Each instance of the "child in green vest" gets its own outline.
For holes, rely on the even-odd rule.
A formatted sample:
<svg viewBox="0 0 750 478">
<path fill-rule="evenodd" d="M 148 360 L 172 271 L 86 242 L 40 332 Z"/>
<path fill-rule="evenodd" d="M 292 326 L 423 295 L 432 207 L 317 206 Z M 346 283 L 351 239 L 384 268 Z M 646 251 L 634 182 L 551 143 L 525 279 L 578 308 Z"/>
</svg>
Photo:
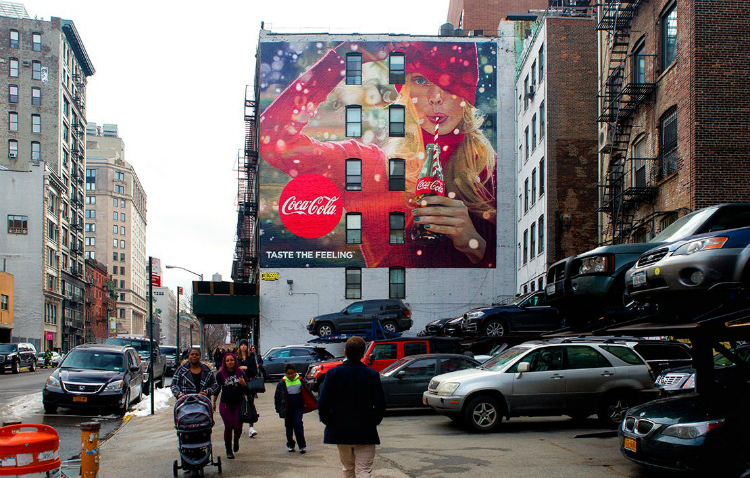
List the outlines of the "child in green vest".
<svg viewBox="0 0 750 478">
<path fill-rule="evenodd" d="M 298 374 L 295 366 L 290 363 L 285 365 L 285 375 L 277 386 L 275 394 L 275 408 L 280 417 L 285 420 L 287 443 L 288 452 L 295 452 L 295 437 L 301 454 L 306 453 L 306 443 L 302 418 L 303 414 L 316 409 L 316 400 L 304 379 Z"/>
</svg>

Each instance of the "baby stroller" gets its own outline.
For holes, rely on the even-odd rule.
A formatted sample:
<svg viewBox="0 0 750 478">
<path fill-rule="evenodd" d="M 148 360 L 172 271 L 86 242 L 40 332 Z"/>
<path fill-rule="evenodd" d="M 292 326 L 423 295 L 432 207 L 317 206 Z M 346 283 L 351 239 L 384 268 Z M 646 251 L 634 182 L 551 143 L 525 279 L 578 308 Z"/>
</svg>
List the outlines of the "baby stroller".
<svg viewBox="0 0 750 478">
<path fill-rule="evenodd" d="M 208 397 L 196 394 L 190 394 L 182 397 L 176 401 L 174 409 L 174 418 L 178 441 L 178 446 L 181 462 L 175 460 L 173 466 L 173 476 L 178 477 L 178 470 L 183 469 L 197 476 L 204 476 L 203 468 L 209 464 L 218 468 L 218 473 L 222 474 L 221 457 L 216 457 L 215 463 L 213 459 L 211 439 L 212 428 L 214 424 L 212 403 Z"/>
</svg>

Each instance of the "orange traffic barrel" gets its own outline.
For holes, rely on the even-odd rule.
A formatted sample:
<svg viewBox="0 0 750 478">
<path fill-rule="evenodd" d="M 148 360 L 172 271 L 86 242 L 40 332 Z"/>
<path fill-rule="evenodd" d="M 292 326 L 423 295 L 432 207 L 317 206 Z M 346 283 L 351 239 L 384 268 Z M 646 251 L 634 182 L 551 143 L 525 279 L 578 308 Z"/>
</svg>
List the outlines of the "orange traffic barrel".
<svg viewBox="0 0 750 478">
<path fill-rule="evenodd" d="M 9 476 L 29 478 L 58 478 L 61 473 L 60 469 L 61 463 L 59 456 L 59 436 L 53 427 L 37 424 L 15 424 L 8 426 L 0 427 L 0 476 Z"/>
</svg>

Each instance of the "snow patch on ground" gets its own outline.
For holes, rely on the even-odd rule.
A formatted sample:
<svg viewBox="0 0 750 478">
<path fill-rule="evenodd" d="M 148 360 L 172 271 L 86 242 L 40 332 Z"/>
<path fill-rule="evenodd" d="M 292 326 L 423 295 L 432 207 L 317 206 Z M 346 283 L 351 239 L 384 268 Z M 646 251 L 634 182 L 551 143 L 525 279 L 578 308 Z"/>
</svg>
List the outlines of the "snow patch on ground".
<svg viewBox="0 0 750 478">
<path fill-rule="evenodd" d="M 170 407 L 169 401 L 173 396 L 170 388 L 157 388 L 154 392 L 154 410 L 156 411 Z M 151 397 L 144 395 L 142 400 L 129 412 L 126 414 L 126 418 L 129 416 L 143 417 L 151 414 Z"/>
<path fill-rule="evenodd" d="M 43 413 L 42 392 L 35 393 L 15 398 L 11 400 L 6 404 L 0 408 L 0 416 L 8 417 L 23 418 L 31 415 Z"/>
</svg>

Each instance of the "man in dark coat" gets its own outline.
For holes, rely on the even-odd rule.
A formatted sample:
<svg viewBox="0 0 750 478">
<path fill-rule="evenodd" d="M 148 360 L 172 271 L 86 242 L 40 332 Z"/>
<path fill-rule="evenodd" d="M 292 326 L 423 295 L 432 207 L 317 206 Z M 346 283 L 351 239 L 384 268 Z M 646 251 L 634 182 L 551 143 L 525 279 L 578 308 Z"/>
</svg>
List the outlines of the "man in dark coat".
<svg viewBox="0 0 750 478">
<path fill-rule="evenodd" d="M 363 478 L 370 477 L 375 456 L 375 445 L 380 444 L 377 427 L 382 420 L 386 407 L 386 400 L 379 373 L 361 362 L 365 349 L 365 341 L 359 337 L 352 337 L 346 342 L 345 353 L 347 360 L 328 372 L 321 388 L 318 400 L 318 408 L 321 421 L 325 424 L 324 443 L 337 445 L 343 467 L 343 478 Z"/>
</svg>

